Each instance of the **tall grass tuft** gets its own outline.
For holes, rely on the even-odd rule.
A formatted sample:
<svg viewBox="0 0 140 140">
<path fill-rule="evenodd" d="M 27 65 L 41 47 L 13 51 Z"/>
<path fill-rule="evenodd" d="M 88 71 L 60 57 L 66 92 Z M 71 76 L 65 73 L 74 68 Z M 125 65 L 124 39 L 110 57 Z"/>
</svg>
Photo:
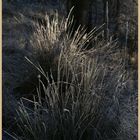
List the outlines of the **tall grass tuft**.
<svg viewBox="0 0 140 140">
<path fill-rule="evenodd" d="M 119 130 L 120 118 L 119 120 L 120 111 L 119 100 L 121 96 L 125 91 L 125 87 L 127 84 L 127 80 L 128 76 L 125 70 L 124 59 L 120 54 L 120 53 L 117 49 L 117 41 L 112 41 L 108 43 L 103 39 L 102 40 L 98 37 L 103 33 L 100 30 L 95 28 L 88 33 L 86 32 L 86 28 L 79 26 L 76 31 L 73 31 L 73 17 L 68 14 L 68 18 L 60 18 L 56 12 L 52 20 L 47 14 L 45 18 L 46 25 L 34 22 L 35 29 L 30 42 L 32 47 L 32 55 L 30 58 L 26 57 L 26 59 L 34 68 L 38 74 L 38 83 L 36 86 L 36 91 L 33 96 L 32 100 L 25 98 L 21 98 L 19 109 L 17 110 L 18 118 L 17 124 L 18 130 L 18 139 L 27 140 L 42 140 L 46 139 L 51 140 L 98 140 L 116 139 Z M 91 42 L 93 45 L 91 49 L 87 49 Z M 27 85 L 24 83 L 23 93 Z M 30 108 L 26 103 L 32 104 Z"/>
</svg>

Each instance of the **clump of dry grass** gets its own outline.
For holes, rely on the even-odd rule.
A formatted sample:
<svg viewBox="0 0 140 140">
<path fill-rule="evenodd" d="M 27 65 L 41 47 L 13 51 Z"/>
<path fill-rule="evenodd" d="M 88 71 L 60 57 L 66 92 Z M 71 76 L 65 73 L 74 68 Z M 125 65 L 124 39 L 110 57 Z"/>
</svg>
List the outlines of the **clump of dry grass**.
<svg viewBox="0 0 140 140">
<path fill-rule="evenodd" d="M 73 18 L 69 15 L 67 19 L 60 20 L 57 12 L 53 19 L 51 19 L 46 15 L 45 19 L 47 24 L 41 26 L 39 22 L 33 25 L 35 30 L 30 42 L 32 47 L 32 56 L 29 58 L 26 57 L 27 61 L 32 64 L 35 69 L 30 72 L 33 73 L 38 74 L 38 79 L 36 78 L 37 83 L 35 85 L 36 90 L 33 94 L 33 101 L 26 98 L 21 98 L 21 103 L 17 111 L 18 117 L 17 124 L 18 130 L 16 134 L 18 139 L 35 140 L 53 139 L 62 140 L 84 140 L 93 139 L 97 140 L 116 139 L 119 132 L 120 117 L 120 98 L 125 91 L 125 88 L 127 84 L 128 76 L 124 64 L 124 59 L 117 50 L 117 43 L 114 41 L 106 42 L 103 40 L 98 41 L 98 37 L 101 33 L 96 28 L 87 34 L 85 28 L 79 26 L 73 36 L 72 25 Z M 26 81 L 21 87 L 23 94 L 27 86 Z M 93 44 L 93 48 L 87 49 L 88 45 L 90 45 L 92 40 Z M 27 102 L 32 105 L 31 106 L 26 105 Z"/>
</svg>

